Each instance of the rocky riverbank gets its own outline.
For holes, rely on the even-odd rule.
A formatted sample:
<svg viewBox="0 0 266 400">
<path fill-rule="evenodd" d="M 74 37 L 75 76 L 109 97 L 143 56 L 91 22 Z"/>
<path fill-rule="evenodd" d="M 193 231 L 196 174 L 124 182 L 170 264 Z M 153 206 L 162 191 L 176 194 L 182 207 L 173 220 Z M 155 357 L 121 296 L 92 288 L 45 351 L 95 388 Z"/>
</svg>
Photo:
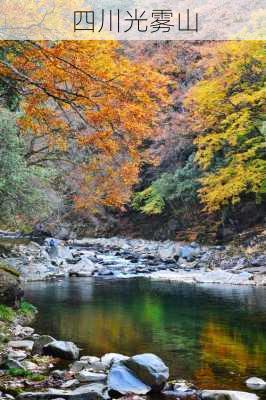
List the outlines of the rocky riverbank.
<svg viewBox="0 0 266 400">
<path fill-rule="evenodd" d="M 232 244 L 225 247 L 219 246 L 205 246 L 195 243 L 157 242 L 116 238 L 108 239 L 85 239 L 68 242 L 49 240 L 42 244 L 31 242 L 2 246 L 0 297 L 8 307 L 0 309 L 0 368 L 0 399 L 19 400 L 60 400 L 106 400 L 116 398 L 135 400 L 145 400 L 154 396 L 158 399 L 171 400 L 176 399 L 199 400 L 258 400 L 257 394 L 227 390 L 206 390 L 178 378 L 169 381 L 169 370 L 163 361 L 154 354 L 128 355 L 109 353 L 99 357 L 83 354 L 76 344 L 36 333 L 33 328 L 24 325 L 33 312 L 29 305 L 21 303 L 20 280 L 31 281 L 71 277 L 126 278 L 144 276 L 153 279 L 171 279 L 189 282 L 207 282 L 260 285 L 265 283 L 265 234 L 248 243 L 237 246 Z M 265 395 L 266 383 L 263 379 L 252 377 L 246 383 L 249 390 L 262 390 Z"/>
<path fill-rule="evenodd" d="M 62 278 L 67 277 L 98 277 L 129 278 L 139 276 L 145 276 L 154 279 L 173 280 L 192 283 L 212 283 L 246 285 L 266 285 L 266 230 L 260 234 L 247 241 L 235 242 L 225 246 L 207 246 L 194 243 L 185 243 L 169 241 L 161 242 L 118 238 L 116 237 L 108 239 L 103 238 L 95 239 L 86 238 L 79 240 L 66 241 L 54 240 L 52 247 L 49 239 L 42 245 L 32 241 L 25 244 L 15 244 L 6 251 L 2 251 L 2 259 L 18 271 L 24 281 L 31 281 Z"/>
<path fill-rule="evenodd" d="M 9 334 L 6 345 L 1 351 L 0 374 L 0 398 L 12 400 L 49 400 L 53 399 L 62 400 L 106 400 L 116 398 L 135 400 L 145 400 L 155 395 L 157 399 L 171 400 L 176 399 L 199 400 L 258 400 L 259 398 L 255 393 L 226 390 L 202 390 L 187 382 L 179 379 L 169 381 L 169 369 L 161 359 L 154 354 L 142 354 L 131 356 L 114 353 L 109 353 L 99 357 L 88 355 L 81 355 L 80 349 L 74 343 L 57 340 L 50 336 L 35 333 L 33 328 L 20 325 L 19 320 L 9 326 Z M 253 377 L 246 381 L 247 387 L 251 390 L 265 390 L 266 382 L 259 378 Z"/>
</svg>

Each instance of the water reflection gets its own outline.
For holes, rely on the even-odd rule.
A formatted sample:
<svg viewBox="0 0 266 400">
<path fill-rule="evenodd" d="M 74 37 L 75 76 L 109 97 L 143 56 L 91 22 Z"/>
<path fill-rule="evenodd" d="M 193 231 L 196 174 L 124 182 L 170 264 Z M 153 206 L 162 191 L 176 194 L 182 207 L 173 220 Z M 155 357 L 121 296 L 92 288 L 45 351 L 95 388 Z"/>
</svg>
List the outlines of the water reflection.
<svg viewBox="0 0 266 400">
<path fill-rule="evenodd" d="M 206 285 L 198 286 L 161 282 L 153 282 L 145 279 L 116 281 L 107 280 L 74 279 L 55 283 L 33 283 L 27 285 L 26 292 L 28 299 L 39 307 L 40 313 L 35 325 L 38 332 L 51 334 L 58 338 L 72 340 L 80 345 L 86 354 L 100 355 L 106 352 L 120 352 L 131 355 L 140 352 L 153 352 L 161 356 L 169 366 L 173 377 L 183 377 L 194 381 L 202 387 L 246 389 L 242 382 L 247 376 L 256 375 L 266 379 L 266 288 L 220 286 L 216 285 Z"/>
</svg>

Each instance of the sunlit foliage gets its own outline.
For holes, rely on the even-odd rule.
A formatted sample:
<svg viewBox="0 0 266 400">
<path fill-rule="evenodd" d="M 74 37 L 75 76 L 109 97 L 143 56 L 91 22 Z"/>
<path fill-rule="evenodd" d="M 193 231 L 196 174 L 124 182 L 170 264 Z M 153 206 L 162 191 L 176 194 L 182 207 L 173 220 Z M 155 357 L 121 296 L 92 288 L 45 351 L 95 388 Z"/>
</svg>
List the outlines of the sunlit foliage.
<svg viewBox="0 0 266 400">
<path fill-rule="evenodd" d="M 237 204 L 245 194 L 252 194 L 259 202 L 266 193 L 265 126 L 265 42 L 244 41 L 242 42 L 229 42 L 217 45 L 212 55 L 205 77 L 189 91 L 186 101 L 186 105 L 191 112 L 193 130 L 198 133 L 195 142 L 197 149 L 196 160 L 205 173 L 201 181 L 202 187 L 199 192 L 201 199 L 206 204 L 206 210 L 211 212 L 216 211 L 229 204 Z"/>
<path fill-rule="evenodd" d="M 167 103 L 166 79 L 146 64 L 139 64 L 129 61 L 122 53 L 116 41 L 66 41 L 64 42 L 1 42 L 0 79 L 22 95 L 21 107 L 23 114 L 19 122 L 20 129 L 26 134 L 34 135 L 45 139 L 48 149 L 56 149 L 66 153 L 74 142 L 81 151 L 86 149 L 85 158 L 76 171 L 76 181 L 79 185 L 78 192 L 75 198 L 77 207 L 92 210 L 100 205 L 122 208 L 130 198 L 132 186 L 137 182 L 141 164 L 149 158 L 143 147 L 143 142 L 153 136 L 160 106 Z"/>
</svg>

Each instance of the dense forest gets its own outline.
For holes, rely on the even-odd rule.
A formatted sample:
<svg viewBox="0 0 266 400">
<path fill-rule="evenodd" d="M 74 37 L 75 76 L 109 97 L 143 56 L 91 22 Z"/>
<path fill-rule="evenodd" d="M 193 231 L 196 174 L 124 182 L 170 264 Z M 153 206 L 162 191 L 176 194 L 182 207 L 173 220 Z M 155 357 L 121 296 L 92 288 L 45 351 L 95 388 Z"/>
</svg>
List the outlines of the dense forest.
<svg viewBox="0 0 266 400">
<path fill-rule="evenodd" d="M 0 207 L 1 229 L 15 229 L 27 232 L 39 230 L 68 237 L 75 228 L 76 234 L 97 235 L 124 234 L 158 239 L 175 238 L 198 240 L 228 239 L 235 233 L 263 222 L 265 211 L 266 178 L 265 143 L 265 41 L 195 42 L 160 42 L 70 41 L 61 42 L 1 41 L 0 46 Z"/>
</svg>

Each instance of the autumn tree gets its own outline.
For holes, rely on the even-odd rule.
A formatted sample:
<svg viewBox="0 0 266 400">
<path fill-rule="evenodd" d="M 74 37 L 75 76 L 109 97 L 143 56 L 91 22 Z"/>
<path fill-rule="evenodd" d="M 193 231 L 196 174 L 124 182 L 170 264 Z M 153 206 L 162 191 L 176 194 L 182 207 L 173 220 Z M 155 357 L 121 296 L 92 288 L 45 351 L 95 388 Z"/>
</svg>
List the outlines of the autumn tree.
<svg viewBox="0 0 266 400">
<path fill-rule="evenodd" d="M 148 64 L 131 62 L 123 55 L 117 42 L 113 41 L 13 42 L 2 41 L 0 45 L 0 80 L 3 86 L 17 93 L 20 98 L 20 109 L 22 114 L 18 121 L 20 132 L 30 138 L 27 159 L 28 165 L 39 165 L 56 159 L 71 162 L 71 151 L 73 147 L 83 155 L 75 166 L 77 190 L 75 197 L 76 208 L 96 210 L 98 206 L 109 206 L 121 208 L 130 198 L 132 186 L 137 182 L 140 168 L 143 162 L 151 159 L 145 148 L 145 140 L 153 137 L 158 119 L 159 108 L 167 103 L 167 79 L 154 70 Z"/>
<path fill-rule="evenodd" d="M 202 186 L 199 192 L 201 199 L 209 212 L 214 212 L 227 205 L 239 203 L 243 196 L 248 194 L 260 201 L 266 193 L 265 126 L 265 42 L 253 41 L 236 41 L 217 44 L 208 63 L 208 67 L 204 78 L 191 88 L 186 99 L 186 106 L 191 112 L 192 127 L 196 135 L 195 144 L 197 148 L 196 160 L 205 174 L 200 181 Z"/>
</svg>

